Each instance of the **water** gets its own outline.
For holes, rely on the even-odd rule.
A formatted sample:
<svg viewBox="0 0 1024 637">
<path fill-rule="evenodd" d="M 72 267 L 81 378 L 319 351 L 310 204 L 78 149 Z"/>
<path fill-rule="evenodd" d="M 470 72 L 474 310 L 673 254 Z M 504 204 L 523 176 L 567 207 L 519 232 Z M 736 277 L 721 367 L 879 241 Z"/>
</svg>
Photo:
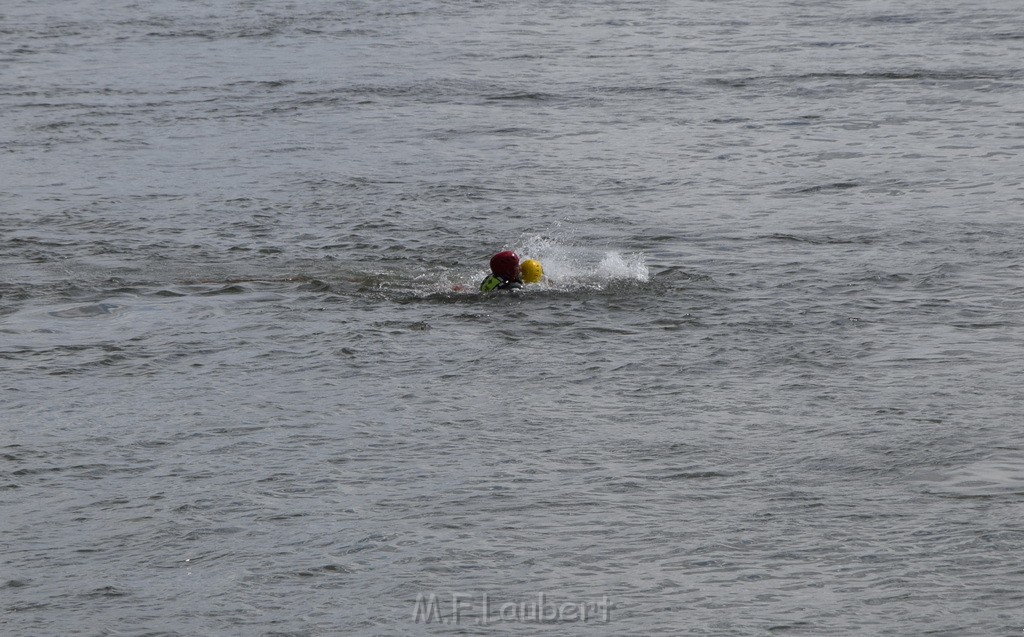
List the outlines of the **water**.
<svg viewBox="0 0 1024 637">
<path fill-rule="evenodd" d="M 0 390 L 4 437 L 0 454 L 0 626 L 10 635 L 393 635 L 397 634 L 718 635 L 1015 635 L 1023 630 L 1024 452 L 1019 437 L 1022 412 L 1022 71 L 1024 20 L 1015 1 L 881 3 L 559 2 L 34 2 L 10 0 L 0 10 Z M 473 294 L 491 254 L 506 247 L 543 261 L 551 282 L 515 295 Z M 414 613 L 431 594 L 440 602 L 430 624 Z"/>
</svg>

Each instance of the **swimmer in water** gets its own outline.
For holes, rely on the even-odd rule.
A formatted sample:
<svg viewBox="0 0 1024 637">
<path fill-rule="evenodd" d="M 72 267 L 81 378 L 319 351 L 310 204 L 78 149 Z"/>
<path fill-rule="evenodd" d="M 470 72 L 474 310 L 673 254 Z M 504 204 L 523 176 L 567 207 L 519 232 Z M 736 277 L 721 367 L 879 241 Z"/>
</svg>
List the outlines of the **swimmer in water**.
<svg viewBox="0 0 1024 637">
<path fill-rule="evenodd" d="M 503 251 L 494 255 L 490 261 L 491 274 L 486 277 L 480 285 L 480 292 L 488 292 L 496 290 L 510 290 L 523 288 L 523 277 L 521 269 L 519 256 L 514 251 Z"/>
</svg>

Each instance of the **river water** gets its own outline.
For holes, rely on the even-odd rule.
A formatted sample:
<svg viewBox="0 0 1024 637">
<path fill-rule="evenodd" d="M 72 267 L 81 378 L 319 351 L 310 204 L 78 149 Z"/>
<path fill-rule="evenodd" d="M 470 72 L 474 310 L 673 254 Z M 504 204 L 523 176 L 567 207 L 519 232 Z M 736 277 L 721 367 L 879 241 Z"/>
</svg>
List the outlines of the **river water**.
<svg viewBox="0 0 1024 637">
<path fill-rule="evenodd" d="M 1024 290 L 1021 263 L 1024 252 L 1024 17 L 1016 0 L 879 2 L 539 1 L 5 1 L 0 9 L 0 600 L 0 632 L 9 635 L 1018 635 L 1024 628 Z M 491 254 L 507 247 L 543 262 L 549 281 L 516 294 L 473 293 Z"/>
</svg>

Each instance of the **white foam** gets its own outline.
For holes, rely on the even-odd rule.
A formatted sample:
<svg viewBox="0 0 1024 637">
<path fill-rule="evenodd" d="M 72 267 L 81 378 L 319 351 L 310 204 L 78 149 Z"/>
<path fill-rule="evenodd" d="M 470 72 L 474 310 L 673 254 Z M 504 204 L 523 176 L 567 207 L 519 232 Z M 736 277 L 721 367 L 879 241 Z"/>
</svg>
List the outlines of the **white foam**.
<svg viewBox="0 0 1024 637">
<path fill-rule="evenodd" d="M 627 279 L 645 282 L 649 281 L 649 272 L 642 253 L 633 254 L 624 256 L 617 252 L 606 252 L 604 257 L 599 264 L 597 270 L 599 276 L 608 280 Z"/>
<path fill-rule="evenodd" d="M 590 248 L 565 245 L 554 239 L 537 235 L 525 238 L 517 249 L 523 259 L 533 258 L 541 263 L 549 283 L 555 287 L 602 287 L 612 281 L 635 281 L 645 283 L 649 281 L 649 271 L 643 253 L 624 254 L 617 251 L 596 251 Z"/>
</svg>

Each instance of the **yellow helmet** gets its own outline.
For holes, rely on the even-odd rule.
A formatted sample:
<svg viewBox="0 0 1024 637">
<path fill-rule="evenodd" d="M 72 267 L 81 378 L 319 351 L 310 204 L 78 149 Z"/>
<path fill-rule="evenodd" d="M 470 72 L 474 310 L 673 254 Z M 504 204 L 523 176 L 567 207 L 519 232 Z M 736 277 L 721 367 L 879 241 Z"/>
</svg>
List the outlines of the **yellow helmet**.
<svg viewBox="0 0 1024 637">
<path fill-rule="evenodd" d="M 536 283 L 540 282 L 543 276 L 543 269 L 540 263 L 533 259 L 526 259 L 521 264 L 521 272 L 524 283 Z"/>
</svg>

